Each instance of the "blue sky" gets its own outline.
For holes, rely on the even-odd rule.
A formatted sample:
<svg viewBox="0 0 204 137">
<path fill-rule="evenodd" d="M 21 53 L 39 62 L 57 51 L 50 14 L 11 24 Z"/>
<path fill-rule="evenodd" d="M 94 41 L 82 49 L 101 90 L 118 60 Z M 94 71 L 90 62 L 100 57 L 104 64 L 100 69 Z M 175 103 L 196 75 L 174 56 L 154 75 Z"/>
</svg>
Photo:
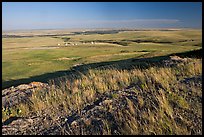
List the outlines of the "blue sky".
<svg viewBox="0 0 204 137">
<path fill-rule="evenodd" d="M 2 2 L 2 26 L 3 30 L 28 29 L 49 29 L 72 28 L 178 28 L 182 27 L 195 28 L 202 28 L 202 2 Z"/>
</svg>

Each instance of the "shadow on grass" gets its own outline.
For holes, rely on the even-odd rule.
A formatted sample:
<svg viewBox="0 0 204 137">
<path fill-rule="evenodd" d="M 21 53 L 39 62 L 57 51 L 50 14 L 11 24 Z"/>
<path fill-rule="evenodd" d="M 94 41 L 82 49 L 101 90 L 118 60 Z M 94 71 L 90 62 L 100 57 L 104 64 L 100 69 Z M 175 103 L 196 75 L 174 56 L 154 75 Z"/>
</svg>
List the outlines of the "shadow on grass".
<svg viewBox="0 0 204 137">
<path fill-rule="evenodd" d="M 176 55 L 182 57 L 201 58 L 202 58 L 202 49 L 200 49 L 198 50 L 190 51 L 186 52 L 171 54 L 165 56 L 161 56 L 145 58 L 132 58 L 124 60 L 115 61 L 105 62 L 96 63 L 86 64 L 74 67 L 73 67 L 69 70 L 53 72 L 54 73 L 48 73 L 40 75 L 22 79 L 6 81 L 2 81 L 2 89 L 4 89 L 12 86 L 16 86 L 22 84 L 26 84 L 34 81 L 43 82 L 47 82 L 51 79 L 54 79 L 55 84 L 59 84 L 59 80 L 63 80 L 65 78 L 70 80 L 71 81 L 82 76 L 82 74 L 86 74 L 86 72 L 90 69 L 95 69 L 99 68 L 101 69 L 112 68 L 120 70 L 127 69 L 125 70 L 130 70 L 135 68 L 136 67 L 143 69 L 147 68 L 151 66 L 159 66 L 159 62 L 163 61 L 161 60 L 169 59 L 169 56 L 174 55 Z"/>
</svg>

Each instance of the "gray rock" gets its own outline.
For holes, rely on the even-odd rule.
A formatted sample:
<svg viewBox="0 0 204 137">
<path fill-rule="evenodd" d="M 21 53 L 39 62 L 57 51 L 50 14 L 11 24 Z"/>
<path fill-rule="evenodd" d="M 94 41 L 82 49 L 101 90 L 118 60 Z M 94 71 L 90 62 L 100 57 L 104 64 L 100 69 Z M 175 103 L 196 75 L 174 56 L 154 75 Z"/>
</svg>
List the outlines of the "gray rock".
<svg viewBox="0 0 204 137">
<path fill-rule="evenodd" d="M 16 87 L 13 87 L 13 86 L 9 88 L 2 90 L 2 107 L 10 107 L 20 103 L 23 102 L 29 101 L 29 97 L 31 96 L 33 91 L 39 90 L 43 88 L 44 89 L 49 88 L 49 85 L 45 83 L 37 82 L 32 82 L 29 84 L 22 84 Z"/>
</svg>

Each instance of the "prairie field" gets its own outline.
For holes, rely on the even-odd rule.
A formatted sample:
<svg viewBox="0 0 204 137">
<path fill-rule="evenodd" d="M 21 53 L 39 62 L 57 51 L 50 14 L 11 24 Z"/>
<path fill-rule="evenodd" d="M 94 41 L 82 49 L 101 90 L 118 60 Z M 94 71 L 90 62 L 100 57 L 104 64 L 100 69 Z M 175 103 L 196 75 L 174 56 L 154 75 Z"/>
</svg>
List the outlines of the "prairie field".
<svg viewBox="0 0 204 137">
<path fill-rule="evenodd" d="M 65 135 L 193 135 L 202 135 L 202 31 L 197 29 L 159 30 L 153 29 L 151 30 L 112 30 L 66 31 L 61 31 L 23 32 L 3 34 L 2 43 L 2 89 L 2 97 L 4 100 L 2 107 L 2 130 L 3 134 Z M 34 81 L 47 83 L 40 88 L 26 85 Z M 22 95 L 22 98 L 14 97 L 7 95 Z"/>
<path fill-rule="evenodd" d="M 175 30 L 168 31 L 155 30 L 121 31 L 109 34 L 109 31 L 101 34 L 96 32 L 94 33 L 76 33 L 66 32 L 65 35 L 59 36 L 61 31 L 53 31 L 49 32 L 57 36 L 49 36 L 47 31 L 35 31 L 31 33 L 25 32 L 7 33 L 12 36 L 22 36 L 20 37 L 3 37 L 2 42 L 2 87 L 5 88 L 13 85 L 20 84 L 23 82 L 40 81 L 46 82 L 48 79 L 55 78 L 54 72 L 61 71 L 65 71 L 71 69 L 75 65 L 84 65 L 92 63 L 116 61 L 132 58 L 140 58 L 158 56 L 162 56 L 170 54 L 194 50 L 202 48 L 202 34 L 201 30 Z M 45 76 L 49 73 L 54 73 L 50 78 Z M 61 34 L 65 34 L 62 30 Z M 39 77 L 43 75 L 46 77 Z"/>
</svg>

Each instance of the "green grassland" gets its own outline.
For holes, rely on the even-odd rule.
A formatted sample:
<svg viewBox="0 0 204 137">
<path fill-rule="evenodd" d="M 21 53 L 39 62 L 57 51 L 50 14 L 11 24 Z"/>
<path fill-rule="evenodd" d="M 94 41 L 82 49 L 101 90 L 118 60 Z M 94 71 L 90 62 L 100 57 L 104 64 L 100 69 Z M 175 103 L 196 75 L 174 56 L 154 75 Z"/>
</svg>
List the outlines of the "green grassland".
<svg viewBox="0 0 204 137">
<path fill-rule="evenodd" d="M 35 89 L 28 101 L 9 107 L 2 107 L 2 122 L 4 126 L 2 131 L 7 134 L 45 134 L 68 135 L 72 134 L 77 135 L 162 135 L 202 135 L 202 44 L 202 34 L 201 30 L 189 30 L 182 30 L 166 31 L 162 30 L 134 31 L 121 31 L 118 33 L 105 34 L 91 33 L 84 34 L 80 33 L 63 36 L 50 36 L 18 37 L 3 38 L 2 83 L 3 88 L 24 83 L 28 83 L 33 81 L 48 81 L 49 88 L 43 88 Z M 17 118 L 34 121 L 36 117 L 37 122 L 31 122 L 31 125 L 27 125 L 12 120 L 12 118 Z M 180 59 L 176 61 L 171 60 L 169 55 L 178 55 Z M 65 46 L 64 40 L 71 44 Z M 60 78 L 52 80 L 50 79 L 61 76 Z M 18 123 L 17 128 L 15 128 L 15 122 Z M 20 128 L 19 126 L 24 126 L 27 128 Z M 11 120 L 7 125 L 6 123 Z"/>
<path fill-rule="evenodd" d="M 123 31 L 118 33 L 112 34 L 87 34 L 85 35 L 81 34 L 65 36 L 46 36 L 42 37 L 36 36 L 32 37 L 12 38 L 2 38 L 2 73 L 3 87 L 11 86 L 13 83 L 6 84 L 3 82 L 8 82 L 12 80 L 16 80 L 58 71 L 65 70 L 69 70 L 73 66 L 77 64 L 86 64 L 100 62 L 104 62 L 120 60 L 131 58 L 147 57 L 156 56 L 160 56 L 175 53 L 188 51 L 202 48 L 202 30 L 188 30 L 166 31 L 153 30 L 149 31 Z M 68 46 L 64 46 L 64 41 L 67 37 L 69 43 L 72 43 Z M 77 43 L 77 45 L 71 45 L 73 43 Z M 90 42 L 96 42 L 93 44 Z M 43 79 L 39 79 L 40 82 Z M 58 46 L 60 48 L 55 48 Z M 60 43 L 60 46 L 57 44 Z"/>
</svg>

